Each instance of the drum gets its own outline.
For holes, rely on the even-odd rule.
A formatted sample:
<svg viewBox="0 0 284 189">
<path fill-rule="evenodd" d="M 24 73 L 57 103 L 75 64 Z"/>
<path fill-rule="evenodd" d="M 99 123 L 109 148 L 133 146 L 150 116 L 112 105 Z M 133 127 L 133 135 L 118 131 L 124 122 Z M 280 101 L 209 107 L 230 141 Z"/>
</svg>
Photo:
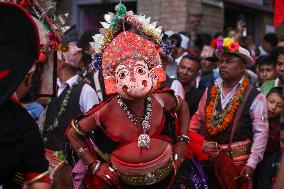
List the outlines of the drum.
<svg viewBox="0 0 284 189">
<path fill-rule="evenodd" d="M 46 149 L 46 154 L 45 152 L 46 157 L 49 162 L 49 167 L 51 171 L 50 176 L 51 181 L 52 185 L 52 189 L 73 189 L 72 174 L 72 167 L 65 161 L 59 160 L 56 156 L 52 155 L 55 153 L 53 151 Z"/>
</svg>

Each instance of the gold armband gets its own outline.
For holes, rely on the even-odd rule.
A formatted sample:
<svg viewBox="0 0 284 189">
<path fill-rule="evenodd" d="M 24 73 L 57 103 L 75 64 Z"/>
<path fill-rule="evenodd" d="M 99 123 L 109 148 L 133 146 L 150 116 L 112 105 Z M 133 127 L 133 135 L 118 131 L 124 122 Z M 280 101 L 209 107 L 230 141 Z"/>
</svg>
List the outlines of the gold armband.
<svg viewBox="0 0 284 189">
<path fill-rule="evenodd" d="M 79 128 L 79 125 L 77 120 L 73 120 L 71 123 L 72 128 L 73 128 L 75 133 L 80 136 L 86 136 L 83 131 Z"/>
<path fill-rule="evenodd" d="M 179 109 L 180 105 L 180 96 L 176 95 L 174 95 L 176 103 L 176 105 L 174 109 L 174 112 Z"/>
<path fill-rule="evenodd" d="M 42 179 L 43 178 L 49 175 L 50 173 L 50 171 L 46 171 L 42 173 L 37 176 L 29 181 L 25 183 L 25 185 L 30 186 L 35 183 Z"/>
</svg>

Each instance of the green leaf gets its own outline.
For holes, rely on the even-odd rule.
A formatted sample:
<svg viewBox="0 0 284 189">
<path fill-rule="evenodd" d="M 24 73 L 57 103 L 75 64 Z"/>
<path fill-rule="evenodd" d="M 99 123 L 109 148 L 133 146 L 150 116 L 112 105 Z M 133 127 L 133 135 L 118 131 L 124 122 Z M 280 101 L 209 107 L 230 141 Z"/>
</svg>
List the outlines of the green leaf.
<svg viewBox="0 0 284 189">
<path fill-rule="evenodd" d="M 63 153 L 63 151 L 55 151 L 53 154 L 54 156 L 58 158 L 58 159 L 62 161 L 66 160 L 66 158 Z"/>
</svg>

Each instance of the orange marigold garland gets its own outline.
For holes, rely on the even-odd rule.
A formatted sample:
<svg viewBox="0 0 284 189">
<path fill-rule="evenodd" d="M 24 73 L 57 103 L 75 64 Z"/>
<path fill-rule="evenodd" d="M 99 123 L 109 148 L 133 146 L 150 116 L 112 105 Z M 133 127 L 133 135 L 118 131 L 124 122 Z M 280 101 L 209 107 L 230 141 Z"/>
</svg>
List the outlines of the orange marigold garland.
<svg viewBox="0 0 284 189">
<path fill-rule="evenodd" d="M 218 98 L 219 89 L 216 85 L 212 87 L 210 94 L 210 101 L 205 110 L 206 114 L 206 128 L 208 132 L 211 136 L 214 136 L 221 132 L 225 130 L 233 120 L 235 115 L 236 111 L 243 100 L 244 94 L 249 85 L 249 81 L 245 78 L 239 89 L 225 108 L 225 109 L 220 112 L 215 108 L 217 108 Z"/>
</svg>

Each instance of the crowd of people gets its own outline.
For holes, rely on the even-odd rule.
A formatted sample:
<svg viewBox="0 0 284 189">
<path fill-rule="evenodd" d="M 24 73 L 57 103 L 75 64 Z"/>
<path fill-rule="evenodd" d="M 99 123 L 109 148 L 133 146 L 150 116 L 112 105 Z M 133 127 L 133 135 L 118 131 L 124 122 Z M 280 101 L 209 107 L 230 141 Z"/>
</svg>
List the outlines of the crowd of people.
<svg viewBox="0 0 284 189">
<path fill-rule="evenodd" d="M 255 45 L 251 32 L 243 36 L 244 23 L 239 22 L 235 29 L 217 33 L 212 37 L 208 34 L 198 35 L 196 40 L 192 40 L 188 33 L 183 31 L 163 31 L 154 23 L 142 16 L 136 15 L 122 4 L 116 5 L 116 13 L 109 13 L 104 16 L 103 29 L 96 28 L 85 32 L 79 36 L 74 26 L 65 31 L 59 44 L 54 48 L 51 42 L 41 45 L 37 26 L 28 11 L 15 3 L 0 3 L 0 22 L 4 26 L 0 28 L 0 48 L 3 53 L 0 57 L 0 104 L 0 144 L 2 151 L 0 167 L 0 189 L 27 188 L 39 189 L 58 188 L 92 189 L 97 188 L 107 189 L 115 188 L 130 189 L 134 188 L 213 189 L 257 189 L 284 188 L 278 177 L 284 144 L 284 39 L 279 39 L 275 33 L 269 33 L 264 36 L 260 46 Z M 40 85 L 40 80 L 36 76 L 40 70 L 38 60 L 43 48 L 51 48 L 44 56 L 51 57 L 55 51 L 56 89 L 53 97 L 31 98 L 31 84 Z M 56 35 L 50 33 L 47 38 L 51 41 Z"/>
</svg>

